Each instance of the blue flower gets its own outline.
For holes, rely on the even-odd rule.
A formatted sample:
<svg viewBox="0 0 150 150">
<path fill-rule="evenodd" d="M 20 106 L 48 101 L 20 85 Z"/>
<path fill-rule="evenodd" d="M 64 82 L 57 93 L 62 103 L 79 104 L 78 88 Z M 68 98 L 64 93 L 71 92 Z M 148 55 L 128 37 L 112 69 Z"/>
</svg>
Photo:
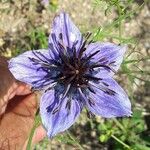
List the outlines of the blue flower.
<svg viewBox="0 0 150 150">
<path fill-rule="evenodd" d="M 107 118 L 127 116 L 131 116 L 131 104 L 126 93 L 125 92 L 112 77 L 119 68 L 126 50 L 126 47 L 106 42 L 96 42 L 88 40 L 92 34 L 88 33 L 83 37 L 79 30 L 73 23 L 67 14 L 62 13 L 58 16 L 56 16 L 53 22 L 51 32 L 48 42 L 49 46 L 47 51 L 42 49 L 38 50 L 28 51 L 14 58 L 9 61 L 9 68 L 16 79 L 31 85 L 34 90 L 39 90 L 43 92 L 40 102 L 40 112 L 43 124 L 47 131 L 48 137 L 52 137 L 58 133 L 62 132 L 69 128 L 75 121 L 84 107 L 92 114 L 98 115 Z"/>
</svg>

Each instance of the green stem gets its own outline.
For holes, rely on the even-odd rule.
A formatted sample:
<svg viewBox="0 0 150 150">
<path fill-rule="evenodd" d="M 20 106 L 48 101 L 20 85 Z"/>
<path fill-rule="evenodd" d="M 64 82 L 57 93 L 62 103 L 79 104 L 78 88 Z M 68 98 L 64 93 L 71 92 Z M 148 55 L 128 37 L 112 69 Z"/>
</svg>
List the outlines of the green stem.
<svg viewBox="0 0 150 150">
<path fill-rule="evenodd" d="M 138 63 L 142 61 L 150 60 L 150 58 L 148 57 L 146 57 L 138 60 L 137 59 L 129 60 L 124 61 L 123 64 Z"/>
<path fill-rule="evenodd" d="M 114 118 L 113 120 L 120 129 L 124 132 L 126 132 L 126 130 L 122 124 L 116 119 Z"/>
<path fill-rule="evenodd" d="M 75 138 L 68 130 L 67 133 L 69 135 L 70 139 L 74 141 L 76 144 L 76 146 L 77 144 L 80 150 L 84 150 L 84 149 L 80 144 Z"/>
<path fill-rule="evenodd" d="M 34 123 L 33 127 L 32 128 L 30 133 L 29 138 L 27 145 L 27 149 L 26 147 L 27 150 L 31 150 L 32 144 L 32 140 L 35 130 L 37 127 L 38 125 L 39 127 L 39 115 L 38 114 L 39 110 L 37 110 L 37 112 L 35 116 Z"/>
<path fill-rule="evenodd" d="M 121 144 L 129 150 L 132 150 L 129 145 L 126 144 L 115 136 L 116 135 L 111 135 L 111 137 Z"/>
<path fill-rule="evenodd" d="M 129 72 L 127 71 L 120 71 L 119 74 L 139 74 L 150 75 L 150 72 L 148 71 L 138 71 L 134 70 Z"/>
<path fill-rule="evenodd" d="M 119 18 L 118 16 L 119 22 L 119 37 L 121 43 L 122 33 L 122 20 L 120 19 L 122 15 L 122 13 L 121 15 L 122 11 L 120 7 L 119 2 L 117 2 L 116 6 L 117 4 L 117 8 L 119 13 Z"/>
</svg>

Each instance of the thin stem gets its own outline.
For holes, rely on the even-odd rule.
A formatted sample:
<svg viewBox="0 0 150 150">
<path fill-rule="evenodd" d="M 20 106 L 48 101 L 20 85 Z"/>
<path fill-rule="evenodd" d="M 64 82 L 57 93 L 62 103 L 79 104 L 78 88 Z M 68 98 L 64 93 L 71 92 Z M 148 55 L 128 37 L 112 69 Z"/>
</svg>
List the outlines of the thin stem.
<svg viewBox="0 0 150 150">
<path fill-rule="evenodd" d="M 34 124 L 32 128 L 30 133 L 29 138 L 26 149 L 29 150 L 31 150 L 32 144 L 32 140 L 35 130 L 39 124 L 39 115 L 38 114 L 39 110 L 37 110 L 35 117 Z"/>
<path fill-rule="evenodd" d="M 111 137 L 121 144 L 129 150 L 132 150 L 129 145 L 126 144 L 115 136 L 116 135 L 111 135 Z"/>
<path fill-rule="evenodd" d="M 78 146 L 80 150 L 84 150 L 84 149 L 80 144 L 75 138 L 68 130 L 67 133 L 70 138 L 70 139 L 74 141 L 77 146 L 78 144 Z"/>
<path fill-rule="evenodd" d="M 119 2 L 115 5 L 117 5 L 117 7 L 119 14 L 119 18 L 118 16 L 119 20 L 119 39 L 121 43 L 122 35 L 122 20 L 120 19 L 122 15 L 122 13 L 121 15 L 122 11 L 120 7 Z"/>
<path fill-rule="evenodd" d="M 113 120 L 116 124 L 122 131 L 126 132 L 126 130 L 122 124 L 116 119 L 114 118 Z"/>
</svg>

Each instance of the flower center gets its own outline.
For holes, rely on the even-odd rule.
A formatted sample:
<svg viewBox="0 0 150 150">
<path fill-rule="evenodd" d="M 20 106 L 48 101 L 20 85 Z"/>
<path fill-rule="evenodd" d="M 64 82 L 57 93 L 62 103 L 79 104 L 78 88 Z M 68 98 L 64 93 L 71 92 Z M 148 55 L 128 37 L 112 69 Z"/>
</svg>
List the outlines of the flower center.
<svg viewBox="0 0 150 150">
<path fill-rule="evenodd" d="M 79 70 L 75 70 L 76 75 L 80 74 L 79 73 Z"/>
<path fill-rule="evenodd" d="M 58 77 L 57 75 L 56 81 L 60 83 L 61 84 L 66 85 L 64 86 L 71 85 L 73 87 L 88 87 L 88 81 L 91 80 L 96 80 L 96 81 L 100 80 L 100 78 L 94 77 L 94 70 L 92 66 L 91 68 L 91 61 L 90 61 L 92 57 L 98 53 L 100 51 L 96 51 L 89 56 L 83 56 L 80 54 L 81 52 L 79 52 L 79 56 L 77 58 L 76 54 L 77 55 L 75 51 L 74 54 L 74 55 L 70 57 L 69 55 L 65 54 L 60 54 L 60 59 L 59 61 L 61 65 L 57 67 L 59 67 L 60 68 L 58 72 Z M 81 49 L 79 50 L 81 51 Z"/>
<path fill-rule="evenodd" d="M 89 33 L 85 36 L 85 40 L 82 40 L 82 44 L 81 44 L 79 49 L 78 52 L 75 45 L 78 43 L 74 43 L 74 44 L 71 49 L 68 47 L 63 46 L 63 41 L 59 42 L 60 41 L 57 41 L 58 47 L 62 50 L 58 50 L 59 55 L 58 53 L 57 59 L 45 57 L 42 53 L 38 52 L 33 52 L 36 57 L 34 58 L 28 58 L 36 65 L 40 65 L 37 71 L 41 69 L 46 72 L 47 72 L 47 74 L 43 79 L 35 81 L 36 83 L 38 82 L 39 83 L 39 87 L 37 88 L 43 88 L 49 85 L 50 84 L 57 83 L 61 85 L 66 88 L 65 93 L 69 93 L 68 92 L 72 87 L 75 88 L 87 88 L 92 91 L 92 90 L 89 85 L 89 81 L 93 81 L 95 82 L 103 79 L 95 76 L 97 74 L 95 68 L 99 68 L 102 67 L 108 70 L 112 70 L 110 66 L 101 63 L 101 61 L 96 62 L 92 62 L 93 57 L 98 54 L 100 50 L 97 50 L 90 54 L 86 55 L 85 52 L 89 44 L 93 42 L 92 40 L 88 41 L 89 38 L 91 34 Z M 50 49 L 54 51 L 53 46 Z M 50 46 L 54 44 L 50 43 Z M 50 85 L 48 89 L 52 87 Z M 61 41 L 62 39 L 64 37 L 61 37 Z M 45 59 L 43 61 L 42 57 L 43 58 Z M 55 35 L 53 35 L 54 39 Z M 101 59 L 106 59 L 104 58 L 103 58 Z"/>
</svg>

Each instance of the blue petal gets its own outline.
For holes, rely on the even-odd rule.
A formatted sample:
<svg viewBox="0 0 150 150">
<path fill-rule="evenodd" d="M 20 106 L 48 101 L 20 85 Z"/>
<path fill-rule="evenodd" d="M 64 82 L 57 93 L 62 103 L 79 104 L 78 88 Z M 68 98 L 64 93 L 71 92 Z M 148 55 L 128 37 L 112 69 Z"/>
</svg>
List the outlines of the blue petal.
<svg viewBox="0 0 150 150">
<path fill-rule="evenodd" d="M 56 94 L 54 90 L 51 90 L 47 92 L 42 96 L 40 104 L 40 111 L 42 122 L 47 131 L 47 133 L 48 137 L 52 137 L 57 134 L 64 131 L 70 127 L 75 121 L 78 117 L 82 109 L 77 99 L 71 99 L 70 104 L 68 103 L 69 99 L 69 98 L 66 97 L 62 99 L 62 94 Z M 69 107 L 70 105 L 70 109 Z"/>
<path fill-rule="evenodd" d="M 69 17 L 69 15 L 65 13 L 61 13 L 60 15 L 56 16 L 53 22 L 51 33 L 49 37 L 49 46 L 50 52 L 52 56 L 52 57 L 56 58 L 60 52 L 64 52 L 62 53 L 69 52 L 67 53 L 71 54 L 73 49 L 74 49 L 78 50 L 81 45 L 82 40 L 82 36 L 80 32 Z"/>
<path fill-rule="evenodd" d="M 114 79 L 110 78 L 105 78 L 98 84 L 92 83 L 91 81 L 90 86 L 92 88 L 93 92 L 90 92 L 86 95 L 83 94 L 80 88 L 80 91 L 81 95 L 85 101 L 88 109 L 93 113 L 97 115 L 99 115 L 106 118 L 117 117 L 127 116 L 131 116 L 131 104 L 126 93 L 125 92 L 118 84 Z"/>
<path fill-rule="evenodd" d="M 111 43 L 106 42 L 105 44 L 105 42 L 99 43 L 101 42 L 97 42 L 95 43 L 91 43 L 87 48 L 85 52 L 85 55 L 89 56 L 91 54 L 97 51 L 100 51 L 97 54 L 92 57 L 92 61 L 96 63 L 103 64 L 101 65 L 106 65 L 112 69 L 112 70 L 109 69 L 105 67 L 100 67 L 100 69 L 99 69 L 101 73 L 101 75 L 105 75 L 104 76 L 108 74 L 112 76 L 113 74 L 114 76 L 114 72 L 116 72 L 119 68 L 123 60 L 123 57 L 126 50 L 127 49 L 126 46 L 121 46 Z"/>
<path fill-rule="evenodd" d="M 44 75 L 45 77 L 47 73 L 43 70 L 38 68 L 42 67 L 41 66 L 40 64 L 36 65 L 29 58 L 39 59 L 40 58 L 42 63 L 42 60 L 46 62 L 48 62 L 49 54 L 48 50 L 46 50 L 40 49 L 42 50 L 28 51 L 14 58 L 10 59 L 9 64 L 9 69 L 15 78 L 20 81 L 24 82 L 34 87 L 39 86 L 39 84 L 43 81 Z M 38 82 L 36 84 L 36 81 L 40 81 Z"/>
</svg>

